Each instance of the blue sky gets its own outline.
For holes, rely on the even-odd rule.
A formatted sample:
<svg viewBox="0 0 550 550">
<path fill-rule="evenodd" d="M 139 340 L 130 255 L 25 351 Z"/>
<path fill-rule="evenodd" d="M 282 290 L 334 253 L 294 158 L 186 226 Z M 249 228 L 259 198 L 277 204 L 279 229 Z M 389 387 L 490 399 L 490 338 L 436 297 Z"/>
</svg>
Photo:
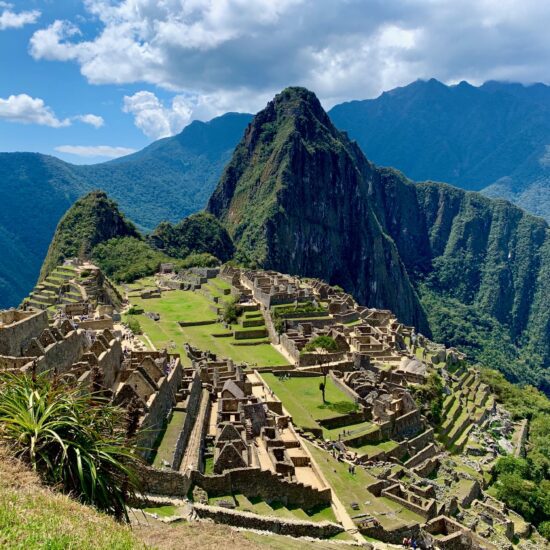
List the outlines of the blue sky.
<svg viewBox="0 0 550 550">
<path fill-rule="evenodd" d="M 296 0 L 0 0 L 0 151 L 35 151 L 55 155 L 72 162 L 97 162 L 140 148 L 156 139 L 175 134 L 193 119 L 207 120 L 226 111 L 256 112 L 276 93 L 287 85 L 304 85 L 316 92 L 326 109 L 342 101 L 367 98 L 420 78 L 436 78 L 449 84 L 465 80 L 477 85 L 489 79 L 526 82 L 550 82 L 550 3 L 533 0 Z"/>
</svg>

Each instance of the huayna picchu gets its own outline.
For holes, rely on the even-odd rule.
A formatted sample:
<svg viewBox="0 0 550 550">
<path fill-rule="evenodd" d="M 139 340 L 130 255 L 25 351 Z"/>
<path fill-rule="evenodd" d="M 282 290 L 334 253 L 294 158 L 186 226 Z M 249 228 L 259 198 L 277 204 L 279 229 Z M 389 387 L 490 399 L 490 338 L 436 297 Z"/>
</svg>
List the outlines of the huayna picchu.
<svg viewBox="0 0 550 550">
<path fill-rule="evenodd" d="M 370 164 L 356 144 L 335 128 L 313 93 L 303 88 L 287 88 L 250 122 L 204 211 L 175 222 L 162 222 L 150 235 L 142 234 L 103 191 L 93 191 L 75 202 L 59 223 L 35 288 L 17 309 L 0 311 L 0 436 L 22 470 L 31 467 L 46 485 L 131 524 L 113 528 L 111 547 L 179 546 L 194 528 L 199 541 L 218 523 L 213 548 L 234 540 L 245 547 L 336 549 L 349 546 L 389 549 L 399 545 L 447 550 L 536 550 L 549 546 L 550 402 L 542 391 L 505 380 L 533 382 L 548 392 L 550 239 L 548 224 L 503 201 L 495 201 L 442 184 L 409 182 L 401 173 Z M 38 527 L 35 539 L 12 530 L 0 533 L 4 546 L 54 547 L 52 534 Z M 58 546 L 94 547 L 90 534 L 70 534 L 61 528 L 64 539 Z M 10 507 L 8 523 L 28 516 L 21 504 Z M 14 466 L 0 454 L 0 472 Z M 0 497 L 13 498 L 13 488 L 0 488 Z"/>
</svg>

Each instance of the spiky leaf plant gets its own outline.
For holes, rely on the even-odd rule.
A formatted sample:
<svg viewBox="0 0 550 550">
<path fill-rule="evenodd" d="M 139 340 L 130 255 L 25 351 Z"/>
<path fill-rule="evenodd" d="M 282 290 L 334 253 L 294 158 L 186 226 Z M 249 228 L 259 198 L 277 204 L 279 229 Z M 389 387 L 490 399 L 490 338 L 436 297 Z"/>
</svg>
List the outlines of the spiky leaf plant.
<svg viewBox="0 0 550 550">
<path fill-rule="evenodd" d="M 138 460 L 134 447 L 126 440 L 126 420 L 124 411 L 98 395 L 84 393 L 81 388 L 73 387 L 44 374 L 33 376 L 5 373 L 0 373 L 0 440 L 18 457 L 31 465 L 47 483 L 56 485 L 85 503 L 90 504 L 120 519 L 128 519 L 126 504 L 128 497 L 133 496 L 137 485 L 137 480 L 134 469 Z"/>
</svg>

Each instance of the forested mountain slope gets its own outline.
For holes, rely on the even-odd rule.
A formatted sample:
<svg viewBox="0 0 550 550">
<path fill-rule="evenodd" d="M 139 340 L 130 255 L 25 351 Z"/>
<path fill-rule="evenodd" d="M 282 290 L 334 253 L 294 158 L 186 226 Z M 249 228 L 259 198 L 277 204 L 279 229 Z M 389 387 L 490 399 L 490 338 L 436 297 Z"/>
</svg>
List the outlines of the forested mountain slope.
<svg viewBox="0 0 550 550">
<path fill-rule="evenodd" d="M 474 354 L 485 349 L 487 343 L 474 341 L 478 334 L 483 339 L 495 337 L 495 328 L 509 340 L 510 351 L 497 360 L 514 362 L 514 376 L 545 386 L 550 358 L 550 255 L 550 232 L 547 223 L 506 202 L 437 183 L 415 184 L 395 170 L 377 168 L 366 159 L 358 147 L 333 126 L 314 94 L 300 87 L 285 89 L 257 115 L 247 129 L 206 208 L 223 222 L 235 242 L 237 259 L 246 263 L 302 275 L 319 277 L 342 286 L 368 305 L 391 308 L 404 322 L 415 323 L 421 330 L 442 333 L 436 321 L 440 309 L 454 299 L 461 307 L 472 308 L 473 330 L 466 337 Z M 460 329 L 459 323 L 450 333 L 455 336 Z M 490 331 L 486 326 L 495 323 Z"/>
</svg>

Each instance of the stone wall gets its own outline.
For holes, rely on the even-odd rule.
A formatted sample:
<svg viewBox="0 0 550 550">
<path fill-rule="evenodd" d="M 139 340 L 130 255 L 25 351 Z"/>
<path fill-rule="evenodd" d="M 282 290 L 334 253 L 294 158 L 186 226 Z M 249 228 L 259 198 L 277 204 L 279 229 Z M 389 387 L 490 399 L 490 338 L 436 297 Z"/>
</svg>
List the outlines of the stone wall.
<svg viewBox="0 0 550 550">
<path fill-rule="evenodd" d="M 426 446 L 404 463 L 404 466 L 408 468 L 412 468 L 419 465 L 426 460 L 435 456 L 438 452 L 436 447 L 432 442 Z"/>
<path fill-rule="evenodd" d="M 159 381 L 159 390 L 155 395 L 154 399 L 149 403 L 149 409 L 140 427 L 138 438 L 138 446 L 144 449 L 144 456 L 149 457 L 153 451 L 154 444 L 160 432 L 163 428 L 169 413 L 176 400 L 176 393 L 181 383 L 182 377 L 182 368 L 181 363 L 178 359 L 175 366 L 168 376 Z"/>
<path fill-rule="evenodd" d="M 409 453 L 412 455 L 425 447 L 429 443 L 433 442 L 434 438 L 434 432 L 433 428 L 430 428 L 425 431 L 419 435 L 408 441 Z"/>
<path fill-rule="evenodd" d="M 358 523 L 358 526 L 360 531 L 363 535 L 389 543 L 402 545 L 404 537 L 416 539 L 420 538 L 420 528 L 418 524 L 414 524 L 396 528 L 394 529 L 385 529 L 382 525 L 378 524 L 374 525 L 368 522 Z"/>
<path fill-rule="evenodd" d="M 162 495 L 184 498 L 187 497 L 192 484 L 191 477 L 174 470 L 168 469 L 157 469 L 150 466 L 142 465 L 137 473 L 138 478 L 140 482 L 140 491 L 147 494 Z"/>
<path fill-rule="evenodd" d="M 196 471 L 192 472 L 192 480 L 211 495 L 226 495 L 234 492 L 241 493 L 248 497 L 258 497 L 267 502 L 278 501 L 288 506 L 297 506 L 307 510 L 319 505 L 330 504 L 331 500 L 331 492 L 329 488 L 321 490 L 298 483 L 292 483 L 271 472 L 254 468 L 230 470 L 221 475 L 205 476 Z"/>
<path fill-rule="evenodd" d="M 37 338 L 44 329 L 48 328 L 48 317 L 46 311 L 32 312 L 24 312 L 17 310 L 5 310 L 0 313 L 0 355 L 13 356 L 20 356 L 29 343 L 32 338 Z"/>
<path fill-rule="evenodd" d="M 211 506 L 200 504 L 195 504 L 194 509 L 199 517 L 211 519 L 218 523 L 236 526 L 242 528 L 273 532 L 282 535 L 297 537 L 302 537 L 327 538 L 332 537 L 344 531 L 342 526 L 334 523 L 325 521 L 319 522 L 313 522 L 269 516 L 260 516 L 252 513 L 233 510 L 215 506 Z"/>
<path fill-rule="evenodd" d="M 114 339 L 109 342 L 109 347 L 106 351 L 101 353 L 98 358 L 98 363 L 103 375 L 103 380 L 105 387 L 110 388 L 112 387 L 114 383 L 121 366 L 123 355 L 121 344 L 119 340 Z"/>
<path fill-rule="evenodd" d="M 82 355 L 86 343 L 84 332 L 74 330 L 70 332 L 61 340 L 51 344 L 45 348 L 43 356 L 38 359 L 37 364 L 37 371 L 42 372 L 49 370 L 54 370 L 59 374 L 63 374 L 69 370 L 73 364 L 79 360 Z"/>
<path fill-rule="evenodd" d="M 191 385 L 190 392 L 187 402 L 186 415 L 183 428 L 178 437 L 173 457 L 172 468 L 178 470 L 185 451 L 197 416 L 200 404 L 202 391 L 202 386 L 200 378 L 197 373 L 193 378 Z"/>
</svg>

